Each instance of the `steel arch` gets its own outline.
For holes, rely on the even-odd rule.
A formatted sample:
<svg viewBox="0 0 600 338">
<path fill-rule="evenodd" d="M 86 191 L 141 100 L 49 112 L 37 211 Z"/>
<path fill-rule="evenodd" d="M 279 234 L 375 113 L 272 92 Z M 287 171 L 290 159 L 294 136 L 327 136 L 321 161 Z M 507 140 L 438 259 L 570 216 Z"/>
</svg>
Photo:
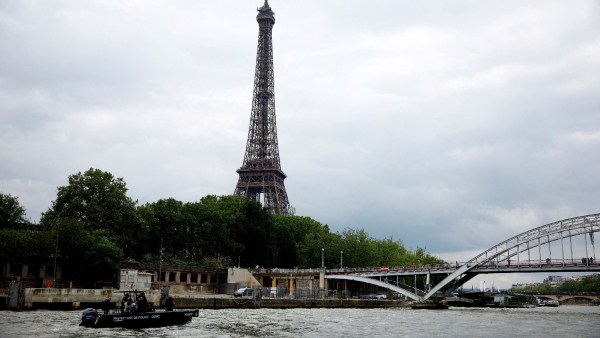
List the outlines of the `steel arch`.
<svg viewBox="0 0 600 338">
<path fill-rule="evenodd" d="M 460 280 L 465 280 L 460 277 L 475 268 L 493 261 L 498 262 L 509 261 L 511 257 L 515 256 L 522 252 L 559 240 L 580 235 L 592 234 L 600 231 L 600 214 L 591 214 L 588 215 L 565 219 L 544 225 L 527 231 L 510 238 L 492 247 L 471 259 L 432 288 L 423 298 L 425 300 L 429 299 L 437 292 L 446 286 L 451 285 Z M 471 278 L 475 275 L 470 275 Z"/>
<path fill-rule="evenodd" d="M 348 280 L 357 281 L 378 286 L 400 293 L 411 299 L 416 300 L 421 300 L 423 299 L 419 296 L 402 288 L 396 286 L 382 281 L 370 278 L 353 275 L 329 275 L 331 276 L 326 276 L 326 278 L 342 280 Z"/>
</svg>

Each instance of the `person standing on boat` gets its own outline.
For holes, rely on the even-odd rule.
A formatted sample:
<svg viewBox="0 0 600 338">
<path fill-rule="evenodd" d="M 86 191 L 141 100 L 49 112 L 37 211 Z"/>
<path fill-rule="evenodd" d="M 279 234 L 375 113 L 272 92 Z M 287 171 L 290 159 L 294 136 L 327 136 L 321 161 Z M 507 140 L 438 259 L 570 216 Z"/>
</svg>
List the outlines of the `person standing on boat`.
<svg viewBox="0 0 600 338">
<path fill-rule="evenodd" d="M 175 307 L 175 303 L 173 298 L 172 297 L 168 297 L 166 301 L 165 311 L 173 311 Z"/>
<path fill-rule="evenodd" d="M 127 301 L 126 305 L 125 306 L 125 312 L 128 313 L 136 313 L 138 308 L 137 305 L 136 301 L 135 303 L 133 297 L 130 297 Z"/>
<path fill-rule="evenodd" d="M 140 312 L 146 312 L 148 309 L 148 302 L 144 294 L 142 293 L 137 296 L 137 310 Z"/>
<path fill-rule="evenodd" d="M 133 304 L 134 304 L 131 298 L 128 297 L 128 298 L 125 304 L 124 311 L 125 313 L 129 313 L 133 311 Z"/>
<path fill-rule="evenodd" d="M 111 306 L 111 298 L 109 297 L 103 301 L 102 305 L 102 309 L 105 314 L 109 313 Z"/>
<path fill-rule="evenodd" d="M 121 306 L 121 310 L 122 312 L 126 312 L 127 305 L 127 301 L 129 300 L 130 295 L 127 293 L 126 292 L 123 298 L 122 297 Z"/>
</svg>

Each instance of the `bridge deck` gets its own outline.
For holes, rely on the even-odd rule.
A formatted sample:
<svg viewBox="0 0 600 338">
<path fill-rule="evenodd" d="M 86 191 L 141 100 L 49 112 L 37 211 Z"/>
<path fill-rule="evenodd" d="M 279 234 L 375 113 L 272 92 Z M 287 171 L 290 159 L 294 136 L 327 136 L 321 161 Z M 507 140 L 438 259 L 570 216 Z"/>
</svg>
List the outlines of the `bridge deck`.
<svg viewBox="0 0 600 338">
<path fill-rule="evenodd" d="M 580 263 L 564 262 L 542 263 L 534 262 L 536 263 L 514 264 L 490 264 L 477 267 L 470 270 L 471 272 L 479 274 L 498 273 L 513 273 L 552 272 L 595 272 L 600 271 L 600 262 L 589 263 L 585 264 Z M 455 272 L 458 266 L 438 266 L 400 269 L 391 269 L 387 271 L 383 271 L 362 269 L 337 269 L 332 271 L 328 271 L 327 275 L 355 275 L 365 277 L 414 276 L 414 275 L 441 274 L 446 275 Z"/>
</svg>

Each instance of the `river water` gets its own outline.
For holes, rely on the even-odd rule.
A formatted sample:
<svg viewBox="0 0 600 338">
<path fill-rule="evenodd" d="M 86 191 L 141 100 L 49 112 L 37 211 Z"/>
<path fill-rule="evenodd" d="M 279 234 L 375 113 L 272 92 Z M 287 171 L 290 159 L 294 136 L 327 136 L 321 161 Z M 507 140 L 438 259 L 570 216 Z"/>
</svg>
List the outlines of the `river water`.
<svg viewBox="0 0 600 338">
<path fill-rule="evenodd" d="M 81 311 L 53 311 L 43 310 L 18 312 L 0 311 L 0 337 L 82 337 L 86 336 L 103 337 L 346 337 L 512 337 L 600 337 L 600 306 L 562 306 L 555 308 L 546 307 L 523 309 L 451 308 L 447 310 L 413 310 L 406 308 L 368 309 L 288 309 L 284 310 L 264 309 L 200 310 L 200 317 L 194 318 L 191 323 L 180 326 L 134 330 L 130 329 L 98 329 L 78 327 Z"/>
</svg>

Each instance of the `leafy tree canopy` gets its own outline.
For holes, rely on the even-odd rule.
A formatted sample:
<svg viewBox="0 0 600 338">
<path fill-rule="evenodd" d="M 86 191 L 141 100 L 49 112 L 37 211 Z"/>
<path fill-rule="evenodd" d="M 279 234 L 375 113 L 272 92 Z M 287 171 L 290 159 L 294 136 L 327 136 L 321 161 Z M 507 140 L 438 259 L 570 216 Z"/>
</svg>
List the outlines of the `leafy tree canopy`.
<svg viewBox="0 0 600 338">
<path fill-rule="evenodd" d="M 585 276 L 577 280 L 570 279 L 563 282 L 557 286 L 552 286 L 548 283 L 543 283 L 533 286 L 526 286 L 511 288 L 511 291 L 515 292 L 539 294 L 540 293 L 579 293 L 583 292 L 600 293 L 600 276 L 596 275 L 592 275 L 590 276 Z"/>
<path fill-rule="evenodd" d="M 28 223 L 26 216 L 25 208 L 20 205 L 18 198 L 9 194 L 0 193 L 0 229 L 9 228 L 15 228 Z"/>
<path fill-rule="evenodd" d="M 79 222 L 86 231 L 103 230 L 116 243 L 123 248 L 129 256 L 136 254 L 139 245 L 137 233 L 140 225 L 136 210 L 136 203 L 126 195 L 127 190 L 126 185 L 122 178 L 116 178 L 110 173 L 92 168 L 83 173 L 79 173 L 69 176 L 67 185 L 58 188 L 57 197 L 48 211 L 43 213 L 40 224 L 47 229 L 56 227 L 61 221 L 70 220 Z"/>
<path fill-rule="evenodd" d="M 6 263 L 11 262 L 21 262 L 33 258 L 47 258 L 49 254 L 53 252 L 54 246 L 54 240 L 49 232 L 22 230 L 24 229 L 0 229 L 0 253 L 0 262 Z"/>
<path fill-rule="evenodd" d="M 243 263 L 247 266 L 273 264 L 276 254 L 271 214 L 257 202 L 238 196 L 206 196 L 197 202 L 185 203 L 171 199 L 163 199 L 153 203 L 149 203 L 139 207 L 138 212 L 142 221 L 147 234 L 146 241 L 151 247 L 159 248 L 162 242 L 164 258 L 173 261 L 210 262 L 210 266 L 218 266 L 213 262 L 222 262 L 221 256 L 229 257 L 231 261 Z M 158 249 L 153 252 L 158 255 Z"/>
<path fill-rule="evenodd" d="M 12 251 L 23 257 L 38 254 L 45 257 L 57 247 L 53 243 L 58 243 L 62 257 L 72 264 L 77 273 L 99 279 L 125 258 L 156 262 L 160 259 L 167 263 L 203 265 L 219 271 L 228 265 L 292 268 L 326 267 L 362 267 L 410 265 L 414 262 L 421 265 L 442 263 L 439 259 L 430 255 L 422 248 L 407 250 L 399 240 L 373 238 L 363 229 L 345 229 L 340 232 L 331 232 L 330 227 L 308 217 L 272 215 L 258 202 L 239 196 L 206 196 L 195 202 L 181 202 L 170 197 L 140 206 L 126 195 L 128 189 L 123 179 L 98 169 L 92 169 L 69 176 L 67 185 L 58 188 L 57 196 L 52 205 L 42 216 L 40 229 L 33 237 L 25 230 L 0 229 L 0 242 L 12 242 L 0 251 L 0 256 L 9 257 Z M 6 205 L 12 205 L 11 219 L 24 220 L 24 211 L 12 196 L 1 195 Z"/>
</svg>

